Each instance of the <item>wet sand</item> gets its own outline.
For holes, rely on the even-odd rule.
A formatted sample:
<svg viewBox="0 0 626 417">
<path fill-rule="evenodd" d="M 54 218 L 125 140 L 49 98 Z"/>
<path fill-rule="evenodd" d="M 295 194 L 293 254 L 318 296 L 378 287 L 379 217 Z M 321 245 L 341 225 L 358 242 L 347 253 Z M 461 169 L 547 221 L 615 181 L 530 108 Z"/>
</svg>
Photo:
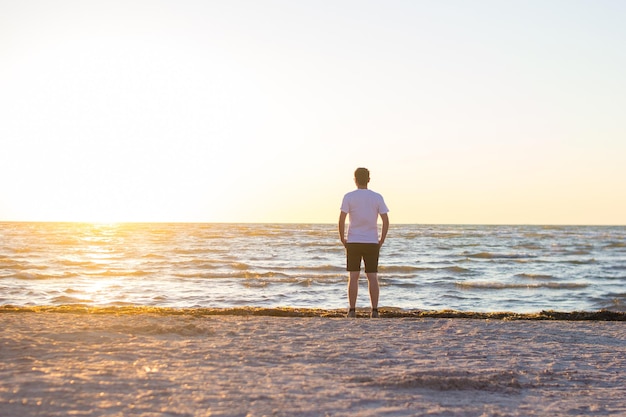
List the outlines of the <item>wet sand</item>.
<svg viewBox="0 0 626 417">
<path fill-rule="evenodd" d="M 626 325 L 619 321 L 510 320 L 402 317 L 373 320 L 324 317 L 279 317 L 275 315 L 216 315 L 101 312 L 103 313 L 0 311 L 0 415 L 5 416 L 265 416 L 396 416 L 419 415 L 454 416 L 495 416 L 626 415 Z"/>
</svg>

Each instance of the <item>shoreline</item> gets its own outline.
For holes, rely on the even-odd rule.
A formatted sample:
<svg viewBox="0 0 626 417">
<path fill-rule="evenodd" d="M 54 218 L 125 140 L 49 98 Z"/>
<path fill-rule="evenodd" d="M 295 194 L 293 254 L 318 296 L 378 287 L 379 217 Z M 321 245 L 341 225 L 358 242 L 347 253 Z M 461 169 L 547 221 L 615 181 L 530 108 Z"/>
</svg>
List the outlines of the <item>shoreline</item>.
<svg viewBox="0 0 626 417">
<path fill-rule="evenodd" d="M 182 315 L 198 317 L 211 316 L 255 316 L 278 317 L 319 317 L 336 318 L 345 317 L 346 309 L 324 309 L 281 307 L 270 308 L 262 307 L 198 308 L 193 307 L 185 308 L 146 306 L 94 306 L 78 304 L 71 305 L 47 306 L 24 306 L 0 305 L 0 314 L 7 313 L 60 313 L 93 314 L 129 315 L 140 314 L 154 314 L 168 316 Z M 491 320 L 574 321 L 626 321 L 626 312 L 611 311 L 607 310 L 562 312 L 558 311 L 543 311 L 535 313 L 497 312 L 470 312 L 451 310 L 408 310 L 390 307 L 379 307 L 380 318 L 437 318 Z M 369 308 L 357 308 L 357 318 L 369 317 Z"/>
</svg>

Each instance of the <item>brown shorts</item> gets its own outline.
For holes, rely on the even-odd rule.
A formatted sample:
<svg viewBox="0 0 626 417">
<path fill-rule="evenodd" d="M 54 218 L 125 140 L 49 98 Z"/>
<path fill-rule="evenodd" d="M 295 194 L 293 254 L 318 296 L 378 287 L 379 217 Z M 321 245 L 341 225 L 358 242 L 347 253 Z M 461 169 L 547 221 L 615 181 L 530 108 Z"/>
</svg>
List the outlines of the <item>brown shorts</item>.
<svg viewBox="0 0 626 417">
<path fill-rule="evenodd" d="M 378 272 L 378 265 L 380 245 L 376 243 L 346 243 L 347 265 L 347 271 L 360 271 L 361 265 L 361 259 L 363 259 L 365 266 L 365 273 L 374 273 Z"/>
</svg>

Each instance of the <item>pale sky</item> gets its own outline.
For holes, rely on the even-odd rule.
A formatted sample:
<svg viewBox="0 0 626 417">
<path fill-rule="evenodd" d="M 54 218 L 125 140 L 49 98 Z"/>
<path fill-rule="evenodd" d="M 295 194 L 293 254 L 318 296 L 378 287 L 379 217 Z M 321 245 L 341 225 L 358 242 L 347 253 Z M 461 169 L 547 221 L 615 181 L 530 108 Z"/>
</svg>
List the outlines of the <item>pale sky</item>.
<svg viewBox="0 0 626 417">
<path fill-rule="evenodd" d="M 329 1 L 77 0 L 0 0 L 0 220 L 252 222 L 337 222 L 342 195 L 354 189 L 353 172 L 360 165 L 372 170 L 370 188 L 384 195 L 392 223 L 523 224 L 626 224 L 626 2 L 618 0 L 438 1 Z"/>
</svg>

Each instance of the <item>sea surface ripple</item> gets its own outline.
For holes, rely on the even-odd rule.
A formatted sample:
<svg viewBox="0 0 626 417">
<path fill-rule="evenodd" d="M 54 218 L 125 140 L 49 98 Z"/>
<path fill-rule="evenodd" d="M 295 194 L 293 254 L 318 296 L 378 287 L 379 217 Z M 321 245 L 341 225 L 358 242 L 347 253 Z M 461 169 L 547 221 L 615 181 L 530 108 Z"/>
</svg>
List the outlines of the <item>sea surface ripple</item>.
<svg viewBox="0 0 626 417">
<path fill-rule="evenodd" d="M 146 306 L 183 308 L 284 307 L 338 309 L 346 306 L 345 249 L 340 245 L 335 224 L 198 224 L 176 223 L 132 224 L 20 223 L 0 223 L 0 305 L 27 306 L 85 305 L 90 306 Z M 567 311 L 626 311 L 626 226 L 486 226 L 464 225 L 392 225 L 388 239 L 381 251 L 381 306 L 402 309 L 445 310 L 485 312 L 506 311 L 526 313 L 548 310 Z M 364 307 L 368 305 L 366 282 L 363 278 L 358 304 Z"/>
</svg>

